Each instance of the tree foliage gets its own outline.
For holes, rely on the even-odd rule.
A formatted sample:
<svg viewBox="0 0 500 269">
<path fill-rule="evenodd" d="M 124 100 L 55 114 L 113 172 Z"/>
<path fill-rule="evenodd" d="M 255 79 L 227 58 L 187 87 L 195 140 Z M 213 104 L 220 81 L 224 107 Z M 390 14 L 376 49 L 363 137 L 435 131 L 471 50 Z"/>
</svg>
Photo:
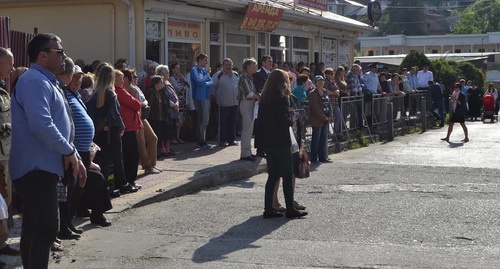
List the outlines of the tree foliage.
<svg viewBox="0 0 500 269">
<path fill-rule="evenodd" d="M 416 66 L 420 68 L 425 64 L 427 64 L 432 72 L 435 80 L 442 79 L 444 84 L 448 86 L 462 78 L 469 80 L 475 81 L 479 87 L 483 87 L 485 83 L 485 77 L 481 69 L 468 62 L 458 62 L 442 58 L 434 60 L 429 60 L 423 53 L 415 52 L 410 52 L 403 60 L 397 72 L 400 72 L 402 68 L 409 68 L 413 66 Z"/>
<path fill-rule="evenodd" d="M 427 64 L 431 70 L 433 69 L 432 62 L 428 59 L 424 53 L 414 52 L 410 52 L 403 60 L 398 70 L 398 72 L 400 72 L 402 68 L 408 68 L 408 69 L 413 66 L 416 66 L 420 68 L 425 64 Z"/>
<path fill-rule="evenodd" d="M 441 59 L 431 60 L 433 68 L 432 70 L 435 79 L 442 79 L 445 86 L 449 86 L 453 83 L 462 78 L 466 80 L 470 80 L 476 82 L 479 87 L 484 87 L 485 83 L 485 77 L 481 70 L 469 62 L 458 62 L 450 60 Z"/>
<path fill-rule="evenodd" d="M 478 0 L 473 4 L 468 7 L 462 12 L 462 16 L 457 22 L 455 26 L 454 33 L 457 34 L 478 34 L 490 32 L 495 32 L 500 31 L 500 1 L 496 0 Z"/>
</svg>

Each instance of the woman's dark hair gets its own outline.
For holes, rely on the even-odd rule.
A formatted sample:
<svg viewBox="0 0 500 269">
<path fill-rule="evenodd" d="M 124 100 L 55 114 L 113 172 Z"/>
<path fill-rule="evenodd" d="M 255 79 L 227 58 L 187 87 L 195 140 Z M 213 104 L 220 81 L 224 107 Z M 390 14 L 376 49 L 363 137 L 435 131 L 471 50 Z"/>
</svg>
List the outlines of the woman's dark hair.
<svg viewBox="0 0 500 269">
<path fill-rule="evenodd" d="M 61 42 L 61 40 L 57 35 L 50 33 L 40 33 L 42 34 L 38 34 L 32 39 L 31 40 L 28 45 L 28 54 L 30 63 L 34 63 L 37 59 L 40 52 L 49 50 L 51 41 Z"/>
<path fill-rule="evenodd" d="M 126 68 L 122 70 L 121 70 L 125 78 L 126 78 L 130 81 L 128 82 L 132 82 L 133 78 L 134 75 L 136 71 L 135 70 L 135 69 Z"/>
<path fill-rule="evenodd" d="M 180 68 L 180 66 L 179 62 L 173 62 L 173 63 L 169 65 L 169 69 L 171 73 L 173 69 L 174 70 L 177 65 L 179 65 Z"/>
<path fill-rule="evenodd" d="M 297 82 L 297 85 L 302 85 L 308 81 L 309 77 L 308 75 L 302 74 L 300 75 L 299 75 L 296 82 Z"/>
<path fill-rule="evenodd" d="M 260 98 L 260 102 L 264 103 L 268 103 L 274 100 L 290 94 L 290 83 L 288 73 L 280 69 L 274 69 L 269 75 L 268 79 L 267 79 L 263 89 L 262 94 Z"/>
<path fill-rule="evenodd" d="M 162 78 L 160 75 L 155 75 L 151 77 L 151 86 L 154 88 L 157 83 L 161 82 Z"/>
</svg>

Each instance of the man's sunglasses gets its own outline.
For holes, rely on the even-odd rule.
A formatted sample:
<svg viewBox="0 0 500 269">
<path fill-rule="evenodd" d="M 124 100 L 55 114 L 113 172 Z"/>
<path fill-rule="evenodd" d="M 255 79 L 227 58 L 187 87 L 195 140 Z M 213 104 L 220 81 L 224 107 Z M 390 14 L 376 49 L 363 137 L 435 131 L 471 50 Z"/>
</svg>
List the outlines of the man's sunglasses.
<svg viewBox="0 0 500 269">
<path fill-rule="evenodd" d="M 44 51 L 51 52 L 49 51 L 55 52 L 60 55 L 63 55 L 64 53 L 64 49 L 48 49 Z"/>
</svg>

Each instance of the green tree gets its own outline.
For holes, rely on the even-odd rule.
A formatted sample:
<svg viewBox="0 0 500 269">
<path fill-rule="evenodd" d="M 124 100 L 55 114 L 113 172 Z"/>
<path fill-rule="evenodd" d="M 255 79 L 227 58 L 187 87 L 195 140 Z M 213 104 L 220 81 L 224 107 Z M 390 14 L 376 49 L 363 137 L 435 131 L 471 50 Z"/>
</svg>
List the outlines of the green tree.
<svg viewBox="0 0 500 269">
<path fill-rule="evenodd" d="M 442 79 L 445 86 L 449 86 L 453 83 L 458 79 L 462 78 L 476 82 L 479 87 L 483 87 L 485 84 L 485 79 L 484 75 L 479 68 L 475 66 L 469 62 L 458 62 L 450 60 L 441 59 L 437 59 L 431 61 L 433 67 L 432 71 L 435 79 Z"/>
<path fill-rule="evenodd" d="M 477 34 L 491 32 L 495 32 L 500 31 L 500 1 L 496 0 L 478 0 L 473 4 L 468 7 L 461 13 L 462 17 L 459 19 L 455 25 L 454 34 Z"/>
<path fill-rule="evenodd" d="M 425 64 L 427 64 L 428 65 L 430 70 L 433 70 L 433 66 L 431 61 L 428 59 L 424 53 L 414 52 L 410 52 L 403 60 L 401 64 L 398 69 L 398 72 L 400 72 L 402 68 L 408 68 L 408 69 L 413 66 L 416 66 L 420 68 Z"/>
</svg>

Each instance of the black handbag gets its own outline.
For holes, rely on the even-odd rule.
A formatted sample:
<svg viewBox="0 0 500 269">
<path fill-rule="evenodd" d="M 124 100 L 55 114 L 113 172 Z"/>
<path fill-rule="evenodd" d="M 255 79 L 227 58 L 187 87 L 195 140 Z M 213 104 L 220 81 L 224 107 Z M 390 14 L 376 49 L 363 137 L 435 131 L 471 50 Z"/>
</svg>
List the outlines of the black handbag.
<svg viewBox="0 0 500 269">
<path fill-rule="evenodd" d="M 145 106 L 141 108 L 141 119 L 143 119 L 143 120 L 148 118 L 149 114 L 150 114 L 151 108 L 150 106 Z"/>
</svg>

